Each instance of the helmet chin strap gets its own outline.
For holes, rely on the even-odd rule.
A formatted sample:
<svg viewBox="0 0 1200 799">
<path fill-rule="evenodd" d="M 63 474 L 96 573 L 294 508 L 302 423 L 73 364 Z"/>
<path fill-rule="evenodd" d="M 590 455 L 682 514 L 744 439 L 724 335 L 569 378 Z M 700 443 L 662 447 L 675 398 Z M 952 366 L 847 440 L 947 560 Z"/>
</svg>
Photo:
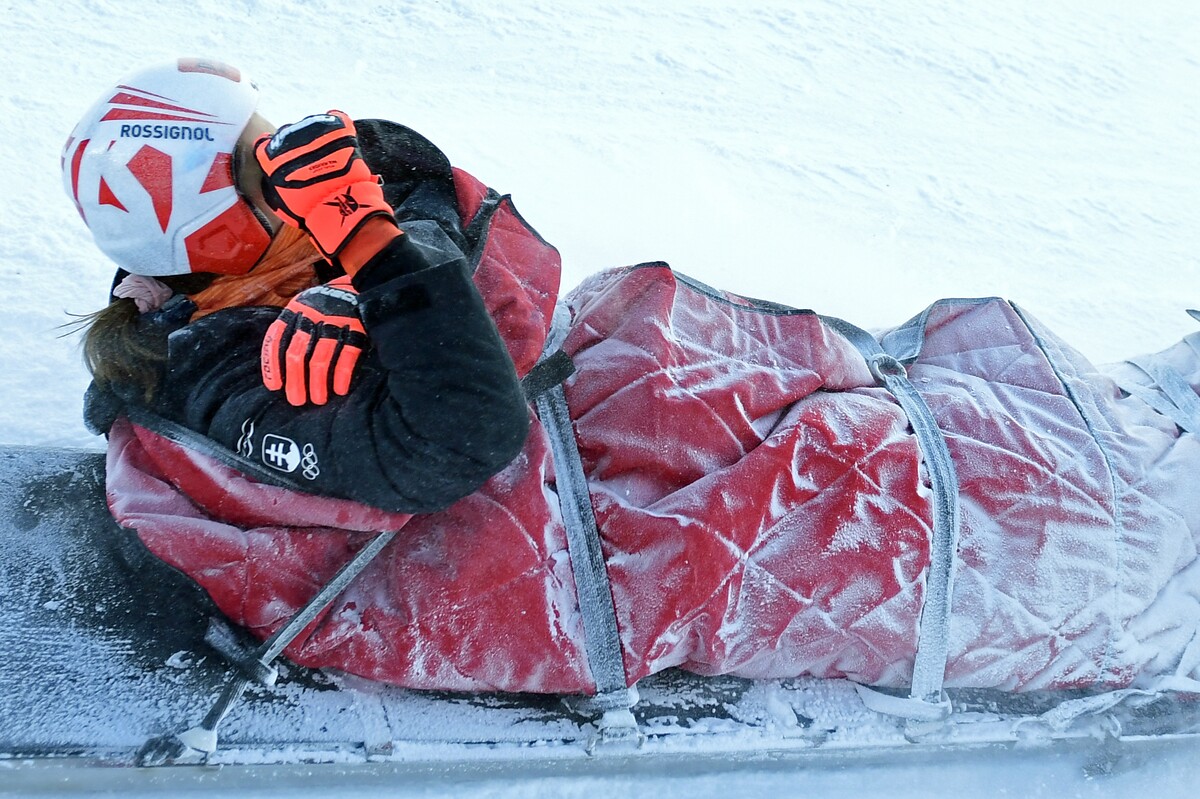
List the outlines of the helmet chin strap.
<svg viewBox="0 0 1200 799">
<path fill-rule="evenodd" d="M 275 235 L 281 224 L 273 225 L 271 219 L 266 212 L 257 205 L 247 196 L 239 190 L 238 194 L 239 200 L 243 207 L 249 210 L 253 217 L 261 226 L 267 237 L 266 243 L 262 250 L 250 265 L 243 270 L 230 272 L 234 274 L 248 274 L 259 264 L 269 251 Z"/>
<path fill-rule="evenodd" d="M 273 238 L 276 231 L 265 213 L 258 208 L 246 198 L 242 197 L 242 201 L 249 205 L 251 210 L 255 217 L 262 225 L 269 237 Z"/>
<path fill-rule="evenodd" d="M 255 261 L 244 273 L 248 273 L 253 271 L 263 259 L 270 250 L 270 245 L 274 238 L 276 231 L 272 226 L 269 219 L 265 213 L 257 207 L 247 198 L 242 195 L 241 199 L 250 209 L 254 216 L 264 228 L 269 240 L 267 245 Z"/>
</svg>

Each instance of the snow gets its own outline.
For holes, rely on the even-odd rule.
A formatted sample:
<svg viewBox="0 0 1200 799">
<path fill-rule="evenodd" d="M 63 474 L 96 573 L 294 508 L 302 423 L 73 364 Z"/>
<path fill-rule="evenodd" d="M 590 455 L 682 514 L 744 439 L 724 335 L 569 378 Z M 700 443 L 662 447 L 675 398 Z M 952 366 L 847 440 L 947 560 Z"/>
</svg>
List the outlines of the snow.
<svg viewBox="0 0 1200 799">
<path fill-rule="evenodd" d="M 1195 304 L 1200 246 L 1200 6 L 1188 0 L 963 3 L 822 0 L 491 3 L 475 0 L 376 3 L 178 0 L 149 4 L 109 0 L 15 1 L 0 16 L 6 90 L 2 93 L 0 255 L 5 283 L 0 302 L 0 443 L 102 448 L 79 421 L 85 377 L 74 338 L 58 338 L 66 312 L 85 313 L 103 304 L 113 269 L 92 245 L 59 182 L 58 151 L 78 116 L 123 73 L 150 62 L 188 54 L 222 58 L 252 74 L 263 92 L 261 111 L 277 124 L 336 106 L 355 116 L 395 118 L 430 137 L 458 164 L 514 198 L 520 211 L 564 254 L 564 289 L 602 268 L 660 258 L 708 285 L 821 311 L 872 329 L 899 324 L 939 297 L 1001 295 L 1015 300 L 1093 360 L 1106 361 L 1164 348 L 1196 327 L 1182 310 Z M 1032 756 L 998 765 L 969 758 L 925 784 L 926 770 L 879 786 L 893 796 L 957 793 L 969 785 L 998 785 L 1011 795 L 1181 795 L 1187 779 L 1153 781 L 1148 770 L 1103 783 L 1082 779 L 1062 784 L 1062 765 Z M 565 780 L 531 767 L 529 780 L 479 781 L 478 795 L 578 795 L 645 788 L 665 797 L 794 790 L 801 780 L 793 768 L 745 770 L 739 776 L 583 772 Z M 835 795 L 869 795 L 868 768 L 813 770 L 805 787 Z M 287 796 L 319 795 L 320 786 L 300 777 L 277 786 Z M 401 790 L 377 779 L 358 783 L 363 795 Z M 410 795 L 442 795 L 436 782 L 417 780 Z M 1183 774 L 1178 753 L 1163 756 L 1164 776 Z"/>
<path fill-rule="evenodd" d="M 1165 347 L 1196 324 L 1182 313 L 1199 275 L 1200 215 L 1194 192 L 1200 176 L 1200 6 L 1185 0 L 1144 4 L 1089 0 L 1056 3 L 842 2 L 485 2 L 297 3 L 267 0 L 136 3 L 113 0 L 67 0 L 57 5 L 11 2 L 0 20 L 8 87 L 0 101 L 6 119 L 0 245 L 6 283 L 0 331 L 0 367 L 6 383 L 0 442 L 99 446 L 79 422 L 79 397 L 87 381 L 72 339 L 56 339 L 65 312 L 86 313 L 103 303 L 113 269 L 92 246 L 57 181 L 59 149 L 77 118 L 117 77 L 144 64 L 185 54 L 207 54 L 236 63 L 260 83 L 262 111 L 277 124 L 337 105 L 353 115 L 396 118 L 431 137 L 457 163 L 514 197 L 521 211 L 564 255 L 566 289 L 600 268 L 660 258 L 710 285 L 841 316 L 867 328 L 898 324 L 938 297 L 999 294 L 1016 300 L 1095 360 L 1106 361 Z"/>
</svg>

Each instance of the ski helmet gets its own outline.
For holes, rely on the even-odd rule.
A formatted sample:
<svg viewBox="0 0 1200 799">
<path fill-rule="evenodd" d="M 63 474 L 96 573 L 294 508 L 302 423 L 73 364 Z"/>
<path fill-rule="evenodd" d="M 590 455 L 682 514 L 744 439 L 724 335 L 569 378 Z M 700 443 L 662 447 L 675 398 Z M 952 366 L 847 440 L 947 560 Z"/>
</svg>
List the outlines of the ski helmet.
<svg viewBox="0 0 1200 799">
<path fill-rule="evenodd" d="M 233 155 L 238 139 L 257 107 L 257 87 L 233 67 L 214 61 L 184 59 L 133 73 L 104 94 L 78 124 L 62 150 L 63 184 L 100 249 L 127 272 L 148 276 L 178 275 L 193 272 L 245 274 L 257 263 L 271 242 L 268 221 L 235 189 Z"/>
</svg>

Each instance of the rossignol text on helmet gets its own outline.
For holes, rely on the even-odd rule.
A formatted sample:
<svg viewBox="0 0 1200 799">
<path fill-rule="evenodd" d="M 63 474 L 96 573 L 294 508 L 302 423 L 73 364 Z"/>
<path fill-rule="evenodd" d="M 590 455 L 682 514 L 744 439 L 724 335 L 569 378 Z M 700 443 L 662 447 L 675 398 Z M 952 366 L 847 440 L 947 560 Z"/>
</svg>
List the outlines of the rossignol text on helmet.
<svg viewBox="0 0 1200 799">
<path fill-rule="evenodd" d="M 203 272 L 242 274 L 253 268 L 271 243 L 270 227 L 235 188 L 233 156 L 237 140 L 257 107 L 257 88 L 238 70 L 216 61 L 181 59 L 176 62 L 139 71 L 107 91 L 78 124 L 63 148 L 62 165 L 64 185 L 101 250 L 126 271 L 148 277 Z"/>
</svg>

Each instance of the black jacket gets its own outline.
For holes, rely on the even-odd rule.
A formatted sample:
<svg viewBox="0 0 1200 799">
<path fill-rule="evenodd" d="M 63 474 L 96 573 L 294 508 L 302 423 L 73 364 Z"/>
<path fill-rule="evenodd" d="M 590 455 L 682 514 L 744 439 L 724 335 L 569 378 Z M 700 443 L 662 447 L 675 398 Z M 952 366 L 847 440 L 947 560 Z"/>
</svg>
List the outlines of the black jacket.
<svg viewBox="0 0 1200 799">
<path fill-rule="evenodd" d="M 385 121 L 356 122 L 365 161 L 385 179 L 385 193 L 405 234 L 368 263 L 353 279 L 370 345 L 359 362 L 351 392 L 322 406 L 291 407 L 281 392 L 268 392 L 261 382 L 259 363 L 261 341 L 280 309 L 259 307 L 226 309 L 180 327 L 169 335 L 167 367 L 154 402 L 145 405 L 118 386 L 106 394 L 92 387 L 85 412 L 92 427 L 106 430 L 117 414 L 222 460 L 255 478 L 322 495 L 346 498 L 391 511 L 418 513 L 439 510 L 472 492 L 519 453 L 528 431 L 528 408 L 508 351 L 473 284 L 467 256 L 479 243 L 461 229 L 449 161 L 433 144 L 409 129 Z"/>
</svg>

